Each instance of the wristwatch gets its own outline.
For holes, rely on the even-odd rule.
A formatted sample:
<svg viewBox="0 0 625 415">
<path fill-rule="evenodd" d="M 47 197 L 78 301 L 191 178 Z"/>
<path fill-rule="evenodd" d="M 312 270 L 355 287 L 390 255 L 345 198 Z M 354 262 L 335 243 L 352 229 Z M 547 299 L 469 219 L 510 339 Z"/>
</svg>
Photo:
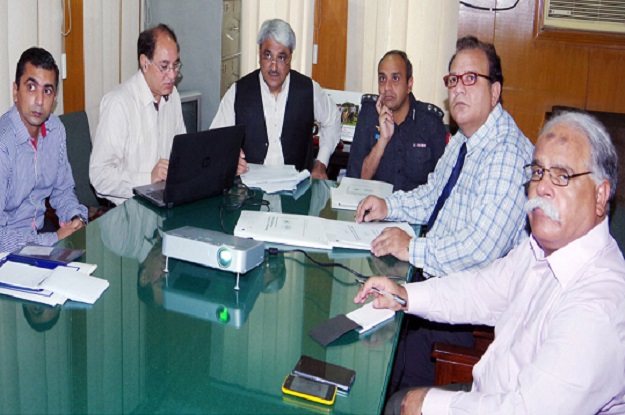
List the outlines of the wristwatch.
<svg viewBox="0 0 625 415">
<path fill-rule="evenodd" d="M 70 219 L 73 220 L 77 219 L 84 225 L 82 226 L 87 226 L 87 220 L 81 216 L 80 215 L 76 215 Z"/>
</svg>

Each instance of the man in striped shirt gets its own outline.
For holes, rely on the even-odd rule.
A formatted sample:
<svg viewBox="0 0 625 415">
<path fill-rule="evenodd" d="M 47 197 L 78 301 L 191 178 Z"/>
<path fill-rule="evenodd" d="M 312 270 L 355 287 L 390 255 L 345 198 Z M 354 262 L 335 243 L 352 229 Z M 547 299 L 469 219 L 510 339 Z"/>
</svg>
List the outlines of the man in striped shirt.
<svg viewBox="0 0 625 415">
<path fill-rule="evenodd" d="M 30 48 L 22 54 L 17 65 L 16 78 L 13 88 L 14 106 L 0 118 L 0 252 L 10 252 L 28 243 L 40 245 L 51 245 L 68 236 L 86 224 L 87 208 L 79 204 L 74 191 L 74 180 L 67 156 L 65 130 L 59 118 L 51 113 L 57 94 L 59 70 L 51 54 L 42 48 Z M 44 229 L 45 201 L 48 197 L 60 220 L 60 229 Z"/>
<path fill-rule="evenodd" d="M 500 59 L 493 46 L 470 36 L 458 40 L 455 54 L 449 63 L 449 74 L 443 78 L 448 91 L 450 111 L 459 128 L 459 132 L 452 137 L 428 182 L 409 192 L 396 192 L 385 199 L 370 196 L 363 200 L 357 209 L 356 218 L 358 222 L 386 219 L 428 225 L 427 236 L 412 238 L 398 228 L 388 228 L 372 242 L 371 251 L 375 256 L 392 255 L 421 269 L 425 278 L 482 267 L 503 256 L 527 236 L 524 208 L 525 194 L 523 166 L 531 162 L 533 146 L 501 105 L 503 78 Z M 434 367 L 430 361 L 431 345 L 434 340 L 470 346 L 474 343 L 470 327 L 460 330 L 456 327 L 448 327 L 444 330 L 423 330 L 424 322 L 417 322 L 418 330 L 409 330 L 406 339 L 399 346 L 393 379 L 402 387 L 433 384 Z M 455 172 L 457 180 L 452 188 L 448 183 Z M 447 199 L 441 197 L 445 190 L 449 190 Z M 405 373 L 401 366 L 406 362 Z M 462 169 L 455 168 L 458 163 Z"/>
</svg>

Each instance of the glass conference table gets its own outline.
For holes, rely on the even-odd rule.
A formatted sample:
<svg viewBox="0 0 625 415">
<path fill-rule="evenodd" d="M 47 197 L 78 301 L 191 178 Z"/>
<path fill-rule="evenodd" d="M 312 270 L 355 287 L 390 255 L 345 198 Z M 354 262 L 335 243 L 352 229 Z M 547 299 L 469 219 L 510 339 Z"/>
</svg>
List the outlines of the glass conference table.
<svg viewBox="0 0 625 415">
<path fill-rule="evenodd" d="M 162 232 L 188 225 L 232 233 L 240 212 L 219 208 L 226 203 L 238 203 L 222 196 L 170 209 L 153 208 L 134 198 L 115 208 L 63 242 L 65 246 L 87 249 L 83 261 L 99 265 L 92 275 L 109 280 L 110 286 L 93 306 L 71 302 L 53 309 L 0 296 L 0 413 L 126 414 L 141 413 L 214 413 L 229 414 L 346 413 L 373 414 L 381 412 L 397 338 L 400 316 L 364 336 L 352 331 L 324 348 L 309 336 L 309 331 L 323 321 L 358 308 L 352 301 L 359 287 L 351 273 L 339 268 L 322 268 L 308 261 L 302 253 L 292 252 L 266 258 L 264 264 L 241 276 L 240 291 L 234 291 L 235 274 L 170 259 L 170 274 L 163 273 L 164 259 L 161 254 Z M 302 354 L 356 370 L 355 382 L 348 396 L 337 396 L 334 406 L 326 406 L 282 394 L 281 385 Z M 260 195 L 271 202 L 272 209 L 344 220 L 353 220 L 354 212 L 331 210 L 329 200 L 331 181 L 313 181 L 297 199 L 289 195 Z M 337 261 L 365 275 L 409 273 L 408 264 L 385 258 L 372 258 L 367 251 L 312 251 L 313 258 L 326 262 Z"/>
</svg>

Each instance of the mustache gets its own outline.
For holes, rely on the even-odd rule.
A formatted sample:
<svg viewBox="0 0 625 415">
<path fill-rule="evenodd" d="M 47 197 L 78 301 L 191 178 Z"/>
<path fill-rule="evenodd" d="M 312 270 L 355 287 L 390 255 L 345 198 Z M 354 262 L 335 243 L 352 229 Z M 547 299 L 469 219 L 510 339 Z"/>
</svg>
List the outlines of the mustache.
<svg viewBox="0 0 625 415">
<path fill-rule="evenodd" d="M 269 70 L 268 73 L 269 75 L 274 76 L 279 76 L 280 74 L 280 72 L 279 71 L 275 71 Z"/>
<path fill-rule="evenodd" d="M 538 208 L 542 210 L 548 218 L 556 222 L 561 222 L 559 211 L 548 199 L 540 196 L 536 196 L 526 202 L 524 207 L 527 214 Z"/>
</svg>

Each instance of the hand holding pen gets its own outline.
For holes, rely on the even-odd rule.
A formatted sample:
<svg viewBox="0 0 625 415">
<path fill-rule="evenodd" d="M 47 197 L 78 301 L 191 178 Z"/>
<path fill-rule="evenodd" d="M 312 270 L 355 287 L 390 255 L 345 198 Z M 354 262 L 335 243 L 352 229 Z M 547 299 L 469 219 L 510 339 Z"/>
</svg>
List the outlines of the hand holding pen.
<svg viewBox="0 0 625 415">
<path fill-rule="evenodd" d="M 363 286 L 354 299 L 354 303 L 364 303 L 369 295 L 375 295 L 374 308 L 386 308 L 396 311 L 408 309 L 407 298 L 407 293 L 404 287 L 397 284 L 387 277 L 371 277 L 366 282 L 360 279 L 356 280 L 363 285 Z"/>
</svg>

